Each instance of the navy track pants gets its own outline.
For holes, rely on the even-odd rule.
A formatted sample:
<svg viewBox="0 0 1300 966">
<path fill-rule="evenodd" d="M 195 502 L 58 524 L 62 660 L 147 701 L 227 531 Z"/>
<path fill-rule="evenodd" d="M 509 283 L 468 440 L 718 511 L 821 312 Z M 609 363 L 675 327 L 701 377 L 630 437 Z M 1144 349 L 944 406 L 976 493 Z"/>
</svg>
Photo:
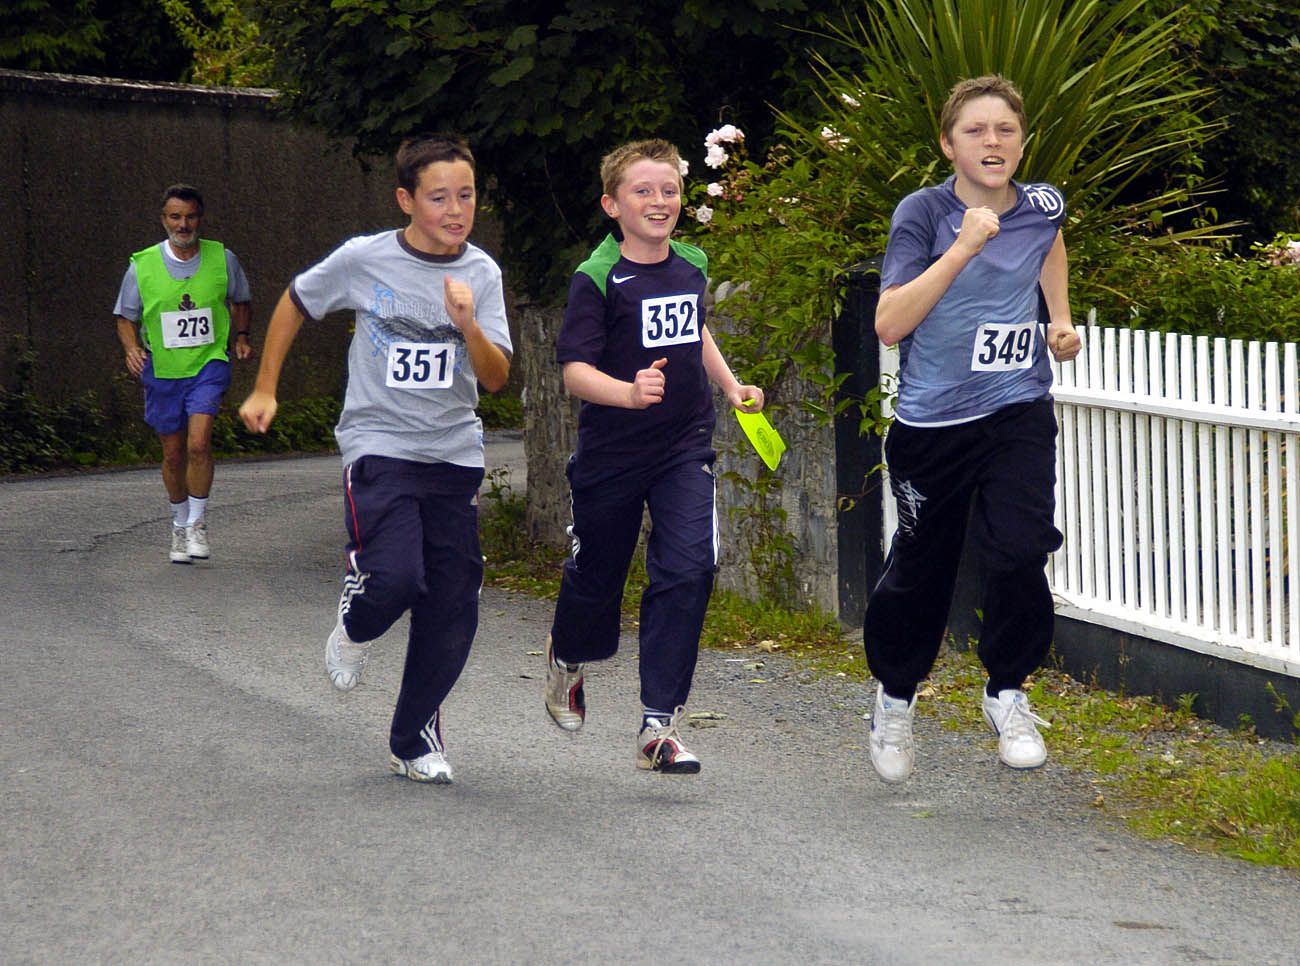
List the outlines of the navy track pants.
<svg viewBox="0 0 1300 966">
<path fill-rule="evenodd" d="M 410 760 L 440 747 L 439 708 L 464 668 L 476 630 L 483 565 L 478 534 L 478 491 L 485 471 L 446 463 L 427 464 L 385 457 L 364 456 L 344 468 L 348 566 L 341 603 L 347 634 L 360 644 L 381 636 L 409 609 L 410 625 L 405 666 L 390 730 L 390 748 L 397 757 Z"/>
<path fill-rule="evenodd" d="M 572 552 L 565 565 L 551 632 L 555 655 L 568 664 L 610 658 L 618 649 L 622 593 L 641 528 L 644 507 L 649 509 L 651 527 L 646 548 L 647 586 L 641 598 L 639 640 L 641 699 L 644 707 L 669 713 L 687 701 L 698 654 L 699 638 L 712 588 L 719 553 L 712 449 L 676 458 L 672 464 L 633 469 L 588 488 L 572 490 Z M 574 460 L 567 470 L 572 481 Z"/>
</svg>

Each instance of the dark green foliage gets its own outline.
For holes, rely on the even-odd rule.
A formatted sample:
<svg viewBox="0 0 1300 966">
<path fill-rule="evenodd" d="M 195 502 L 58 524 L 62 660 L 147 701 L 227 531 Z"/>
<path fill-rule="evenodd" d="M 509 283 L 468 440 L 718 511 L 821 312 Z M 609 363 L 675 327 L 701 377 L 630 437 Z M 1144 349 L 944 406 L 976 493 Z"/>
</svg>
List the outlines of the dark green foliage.
<svg viewBox="0 0 1300 966">
<path fill-rule="evenodd" d="M 1235 0 L 1231 7 L 1225 4 L 1223 23 L 1206 37 L 1199 59 L 1210 84 L 1221 92 L 1216 108 L 1229 123 L 1224 137 L 1207 152 L 1207 166 L 1212 174 L 1222 173 L 1228 192 L 1218 205 L 1222 217 L 1246 221 L 1243 237 L 1247 242 L 1268 240 L 1276 231 L 1300 231 L 1300 113 L 1289 107 L 1295 102 L 1300 66 L 1300 6 L 1293 1 Z"/>
<path fill-rule="evenodd" d="M 1097 257 L 1089 269 L 1076 273 L 1073 280 L 1075 308 L 1096 308 L 1101 324 L 1110 326 L 1130 324 L 1145 329 L 1251 340 L 1287 342 L 1300 341 L 1300 265 L 1271 265 L 1264 257 L 1240 257 L 1223 248 L 1204 245 L 1129 246 L 1116 244 L 1107 257 Z"/>
<path fill-rule="evenodd" d="M 285 0 L 270 0 L 262 32 L 278 52 L 279 79 L 291 111 L 341 137 L 357 137 L 359 152 L 389 155 L 402 137 L 425 129 L 456 130 L 470 140 L 492 200 L 505 225 L 504 258 L 516 287 L 552 302 L 563 298 L 572 268 L 607 228 L 599 206 L 598 164 L 602 154 L 632 137 L 663 136 L 685 145 L 723 117 L 745 117 L 755 137 L 772 128 L 768 103 L 786 99 L 809 44 L 835 45 L 787 27 L 812 25 L 818 13 L 838 13 L 840 3 L 797 0 L 725 0 L 628 4 L 611 1 L 430 0 L 416 5 L 399 0 L 340 0 L 327 11 Z"/>
<path fill-rule="evenodd" d="M 508 429 L 523 428 L 523 412 L 522 403 L 518 396 L 508 393 L 489 394 L 480 392 L 477 412 L 483 423 L 484 429 Z"/>
<path fill-rule="evenodd" d="M 123 375 L 107 402 L 88 392 L 69 401 L 54 402 L 38 398 L 30 388 L 37 356 L 23 340 L 16 340 L 12 351 L 16 360 L 12 387 L 0 389 L 0 473 L 25 473 L 98 466 L 160 462 L 161 448 L 156 433 L 143 423 L 139 409 L 140 385 Z M 267 435 L 250 434 L 243 427 L 233 402 L 228 399 L 213 425 L 213 450 L 216 457 L 331 450 L 335 447 L 333 430 L 341 411 L 341 402 L 331 396 L 283 402 Z"/>
<path fill-rule="evenodd" d="M 95 0 L 12 0 L 0 9 L 0 66 L 21 70 L 74 71 L 81 65 L 91 64 L 101 67 L 104 59 L 102 45 L 106 35 L 106 23 L 94 15 Z"/>
<path fill-rule="evenodd" d="M 1267 241 L 1280 232 L 1300 232 L 1300 113 L 1292 109 L 1300 70 L 1300 5 L 1292 0 L 1152 0 L 1143 6 L 1143 16 L 1154 17 L 1174 12 L 1178 29 L 1173 53 L 1190 67 L 1190 82 L 1211 89 L 1217 98 L 1207 114 L 1226 123 L 1226 132 L 1203 149 L 1204 174 L 1222 189 L 1213 202 L 1221 221 L 1242 222 L 1238 249 L 1244 252 L 1250 244 Z"/>
<path fill-rule="evenodd" d="M 213 451 L 218 457 L 331 450 L 335 447 L 334 428 L 341 413 L 341 402 L 331 396 L 295 400 L 287 400 L 279 406 L 274 420 L 265 435 L 250 433 L 244 427 L 229 399 L 213 424 Z"/>
<path fill-rule="evenodd" d="M 38 399 L 30 389 L 37 356 L 23 340 L 15 340 L 12 350 L 15 360 L 12 388 L 0 388 L 0 447 L 0 473 L 36 471 L 96 462 L 103 453 L 105 444 L 102 433 L 102 414 L 94 393 L 87 393 L 67 403 L 49 403 Z"/>
<path fill-rule="evenodd" d="M 525 524 L 526 506 L 524 499 L 511 490 L 508 469 L 498 468 L 486 474 L 480 493 L 480 537 L 483 554 L 495 562 L 523 560 L 534 552 Z"/>
<path fill-rule="evenodd" d="M 133 3 L 122 0 L 12 0 L 0 6 L 0 67 L 33 71 L 45 71 L 159 81 L 180 81 L 192 62 L 192 56 L 174 33 L 163 9 L 158 3 Z M 202 10 L 201 0 L 195 0 L 195 6 Z"/>
</svg>

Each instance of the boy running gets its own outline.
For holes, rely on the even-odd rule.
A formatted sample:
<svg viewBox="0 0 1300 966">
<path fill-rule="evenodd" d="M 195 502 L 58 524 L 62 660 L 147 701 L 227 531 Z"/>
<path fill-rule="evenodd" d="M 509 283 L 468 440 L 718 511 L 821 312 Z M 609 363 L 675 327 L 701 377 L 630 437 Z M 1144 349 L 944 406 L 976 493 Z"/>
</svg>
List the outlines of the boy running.
<svg viewBox="0 0 1300 966">
<path fill-rule="evenodd" d="M 989 675 L 982 701 L 983 715 L 999 738 L 999 757 L 1010 768 L 1035 768 L 1046 762 L 1046 750 L 1021 684 L 1044 660 L 1053 638 L 1054 608 L 1044 568 L 1063 538 L 1054 525 L 1055 426 L 1047 349 L 1062 362 L 1076 356 L 1082 345 L 1070 319 L 1065 248 L 1061 233 L 1065 199 L 1051 184 L 1022 185 L 1012 180 L 1023 153 L 1026 119 L 1020 95 L 1011 83 L 995 75 L 957 83 L 942 110 L 940 144 L 955 173 L 943 185 L 922 189 L 904 198 L 893 213 L 874 328 L 883 343 L 901 348 L 896 417 L 884 445 L 900 519 L 883 575 L 868 601 L 864 623 L 864 645 L 869 668 L 879 682 L 870 738 L 870 758 L 882 780 L 903 781 L 913 769 L 912 719 L 918 683 L 928 675 L 941 645 L 968 520 L 980 555 L 984 581 L 983 626 L 978 653 Z M 1041 304 L 1047 312 L 1045 339 Z"/>
<path fill-rule="evenodd" d="M 486 253 L 468 241 L 476 206 L 474 158 L 466 144 L 454 135 L 432 134 L 405 141 L 396 154 L 397 202 L 410 221 L 406 229 L 353 238 L 295 278 L 273 311 L 256 386 L 239 411 L 250 431 L 265 432 L 275 415 L 278 375 L 301 323 L 343 309 L 355 311 L 356 327 L 349 351 L 346 398 L 336 434 L 344 465 L 345 520 L 348 529 L 347 566 L 336 622 L 325 647 L 326 670 L 335 688 L 346 692 L 359 684 L 370 642 L 382 635 L 408 609 L 411 615 L 406 663 L 390 731 L 391 770 L 414 781 L 448 783 L 453 779 L 441 736 L 440 706 L 464 667 L 476 629 L 482 566 L 478 535 L 477 494 L 484 472 L 482 425 L 475 412 L 478 383 L 495 392 L 507 382 L 511 352 L 500 269 Z"/>
<path fill-rule="evenodd" d="M 697 773 L 700 760 L 682 744 L 677 725 L 691 686 L 703 620 L 712 589 L 718 549 L 712 443 L 714 413 L 709 380 L 719 386 L 732 406 L 760 411 L 765 397 L 758 387 L 738 383 L 705 326 L 706 256 L 697 248 L 670 239 L 681 210 L 681 159 L 675 147 L 661 139 L 626 143 L 603 159 L 601 207 L 618 226 L 576 271 L 556 348 L 567 391 L 581 399 L 578 447 L 567 467 L 572 503 L 572 553 L 566 563 L 547 647 L 546 708 L 560 729 L 575 731 L 585 722 L 584 663 L 611 657 L 618 647 L 622 593 L 647 506 L 652 524 L 645 556 L 648 580 L 640 605 L 640 665 L 642 716 L 635 754 L 638 767 L 670 773 Z"/>
</svg>

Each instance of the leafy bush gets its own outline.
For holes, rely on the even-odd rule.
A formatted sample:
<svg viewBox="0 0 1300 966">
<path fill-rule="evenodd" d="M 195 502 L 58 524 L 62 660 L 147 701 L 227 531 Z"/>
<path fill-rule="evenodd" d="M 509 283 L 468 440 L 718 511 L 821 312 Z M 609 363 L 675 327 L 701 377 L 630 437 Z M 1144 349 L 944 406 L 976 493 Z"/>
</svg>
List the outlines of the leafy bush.
<svg viewBox="0 0 1300 966">
<path fill-rule="evenodd" d="M 1300 341 L 1300 266 L 1276 257 L 1286 238 L 1269 246 L 1256 246 L 1252 257 L 1241 257 L 1220 246 L 1197 244 L 1171 244 L 1163 246 L 1116 245 L 1108 259 L 1099 259 L 1072 279 L 1076 309 L 1096 308 L 1100 325 L 1127 326 L 1205 336 L 1284 342 Z"/>
<path fill-rule="evenodd" d="M 152 463 L 162 460 L 158 435 L 141 420 L 137 409 L 123 404 L 121 397 L 128 394 L 138 399 L 138 383 L 116 384 L 107 406 L 91 391 L 64 403 L 39 399 L 30 387 L 37 354 L 21 339 L 12 348 L 16 362 L 12 388 L 0 388 L 0 424 L 6 428 L 0 435 L 0 473 L 26 473 L 94 466 Z M 267 435 L 256 435 L 245 430 L 237 414 L 235 402 L 227 401 L 213 423 L 213 452 L 218 457 L 335 449 L 333 430 L 342 408 L 339 400 L 330 396 L 283 402 Z"/>
<path fill-rule="evenodd" d="M 314 397 L 300 400 L 287 400 L 279 405 L 275 419 L 265 434 L 250 433 L 239 418 L 236 404 L 228 401 L 213 423 L 213 453 L 219 457 L 226 457 L 272 453 L 327 451 L 335 449 L 334 429 L 341 412 L 341 402 L 335 397 Z"/>
<path fill-rule="evenodd" d="M 480 394 L 477 412 L 486 429 L 522 428 L 524 420 L 522 403 L 518 396 L 505 392 L 496 394 Z"/>
<path fill-rule="evenodd" d="M 1187 67 L 1167 52 L 1175 21 L 1142 19 L 1144 0 L 1064 2 L 1060 0 L 967 0 L 958 8 L 948 0 L 889 0 L 869 8 L 866 20 L 826 28 L 847 49 L 853 72 L 818 59 L 820 114 L 804 118 L 777 112 L 784 142 L 759 163 L 745 157 L 743 140 L 728 126 L 709 134 L 705 164 L 717 172 L 711 186 L 691 188 L 699 242 L 711 256 L 710 275 L 731 282 L 716 312 L 733 322 L 720 341 L 732 364 L 758 383 L 771 385 L 791 368 L 822 385 L 823 397 L 802 403 L 828 416 L 837 386 L 828 334 L 842 295 L 839 283 L 849 266 L 883 252 L 890 215 L 901 196 L 945 177 L 950 167 L 938 148 L 938 113 L 953 83 L 964 77 L 1000 72 L 1017 82 L 1026 98 L 1030 129 L 1019 177 L 1059 185 L 1071 202 L 1064 233 L 1074 266 L 1086 266 L 1102 253 L 1109 257 L 1121 232 L 1124 246 L 1168 245 L 1170 216 L 1194 206 L 1201 182 L 1196 151 L 1218 128 L 1197 117 L 1208 96 L 1186 83 Z M 1135 183 L 1148 184 L 1157 177 L 1152 193 L 1130 198 Z M 1212 235 L 1202 223 L 1176 237 Z"/>
</svg>

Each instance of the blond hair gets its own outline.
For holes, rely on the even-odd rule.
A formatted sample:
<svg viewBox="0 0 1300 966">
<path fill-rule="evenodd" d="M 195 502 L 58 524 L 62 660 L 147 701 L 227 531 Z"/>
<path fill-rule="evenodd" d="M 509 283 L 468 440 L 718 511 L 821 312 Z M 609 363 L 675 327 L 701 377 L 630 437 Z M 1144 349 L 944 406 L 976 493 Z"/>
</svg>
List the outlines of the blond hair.
<svg viewBox="0 0 1300 966">
<path fill-rule="evenodd" d="M 613 197 L 624 178 L 627 169 L 638 161 L 646 160 L 671 164 L 680 188 L 682 184 L 680 169 L 681 160 L 679 150 L 668 141 L 661 139 L 648 139 L 627 143 L 608 154 L 602 159 L 600 172 L 604 194 Z"/>
</svg>

